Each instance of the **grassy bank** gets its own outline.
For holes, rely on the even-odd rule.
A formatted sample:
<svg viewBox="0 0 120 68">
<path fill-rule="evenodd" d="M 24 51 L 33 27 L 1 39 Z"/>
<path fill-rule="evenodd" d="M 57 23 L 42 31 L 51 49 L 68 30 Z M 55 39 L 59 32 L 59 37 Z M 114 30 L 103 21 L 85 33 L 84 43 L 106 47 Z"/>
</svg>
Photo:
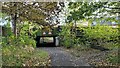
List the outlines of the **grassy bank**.
<svg viewBox="0 0 120 68">
<path fill-rule="evenodd" d="M 119 49 L 114 49 L 107 51 L 102 51 L 90 48 L 84 47 L 77 46 L 73 47 L 67 50 L 69 52 L 74 56 L 78 57 L 79 58 L 80 57 L 81 59 L 81 57 L 86 60 L 83 61 L 85 61 L 91 65 L 94 66 L 114 66 L 114 67 L 119 65 L 118 60 L 119 60 L 118 55 L 119 57 L 118 50 Z"/>
<path fill-rule="evenodd" d="M 49 56 L 47 52 L 37 49 L 34 48 L 29 46 L 24 46 L 26 47 L 20 46 L 4 46 L 2 49 L 2 65 L 5 66 L 46 66 L 50 65 Z"/>
</svg>

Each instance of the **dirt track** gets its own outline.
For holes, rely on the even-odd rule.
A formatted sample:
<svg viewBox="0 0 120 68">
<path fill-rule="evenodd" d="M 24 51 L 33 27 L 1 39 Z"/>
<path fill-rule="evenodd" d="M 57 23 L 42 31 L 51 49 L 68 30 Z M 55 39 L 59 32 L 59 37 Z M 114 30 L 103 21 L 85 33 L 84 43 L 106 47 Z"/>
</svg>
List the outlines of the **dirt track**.
<svg viewBox="0 0 120 68">
<path fill-rule="evenodd" d="M 51 58 L 51 65 L 54 66 L 91 66 L 89 64 L 84 61 L 84 59 L 80 58 L 73 57 L 70 53 L 66 52 L 62 47 L 42 47 L 39 49 L 42 49 L 48 52 Z"/>
</svg>

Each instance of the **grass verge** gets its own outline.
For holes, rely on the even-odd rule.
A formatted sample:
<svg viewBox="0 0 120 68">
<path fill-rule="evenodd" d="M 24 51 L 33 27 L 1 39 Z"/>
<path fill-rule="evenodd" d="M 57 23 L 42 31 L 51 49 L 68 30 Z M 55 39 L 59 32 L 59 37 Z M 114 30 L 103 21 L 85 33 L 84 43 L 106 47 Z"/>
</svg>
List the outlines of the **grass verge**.
<svg viewBox="0 0 120 68">
<path fill-rule="evenodd" d="M 48 53 L 39 49 L 35 49 L 32 47 L 28 46 L 22 47 L 24 46 L 4 46 L 2 49 L 2 66 L 49 66 L 50 65 L 50 61 Z"/>
<path fill-rule="evenodd" d="M 94 66 L 115 66 L 113 67 L 119 66 L 118 60 L 119 58 L 118 57 L 119 53 L 118 55 L 118 50 L 117 50 L 115 46 L 115 48 L 110 50 L 111 51 L 102 51 L 94 49 L 87 47 L 80 46 L 76 46 L 67 50 L 68 51 L 74 56 L 75 56 L 79 58 L 83 58 L 84 60 L 85 61 L 91 65 Z M 110 45 L 109 48 L 111 48 Z M 107 44 L 106 46 L 108 46 Z"/>
</svg>

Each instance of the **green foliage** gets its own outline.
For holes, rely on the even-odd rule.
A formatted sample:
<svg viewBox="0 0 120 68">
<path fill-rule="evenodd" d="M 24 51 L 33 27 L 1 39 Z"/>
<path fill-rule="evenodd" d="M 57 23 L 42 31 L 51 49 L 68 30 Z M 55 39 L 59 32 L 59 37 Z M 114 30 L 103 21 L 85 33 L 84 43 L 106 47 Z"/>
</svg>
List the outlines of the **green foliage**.
<svg viewBox="0 0 120 68">
<path fill-rule="evenodd" d="M 86 2 L 70 2 L 69 5 L 69 9 L 73 10 L 69 12 L 71 13 L 70 14 L 67 18 L 69 21 L 70 22 L 74 20 L 76 21 L 77 20 L 83 19 L 92 15 L 92 13 L 96 11 L 98 9 L 102 7 L 103 7 L 104 4 L 106 4 L 106 2 L 90 2 L 92 3 Z"/>
<path fill-rule="evenodd" d="M 79 30 L 82 31 L 83 29 L 83 32 L 78 35 L 80 35 L 82 36 L 78 38 L 80 38 L 79 41 L 79 46 L 76 46 L 73 48 L 79 52 L 80 51 L 84 51 L 84 50 L 89 52 L 90 49 L 91 51 L 94 50 L 90 48 L 92 45 L 97 46 L 101 46 L 105 48 L 107 48 L 111 51 L 109 51 L 110 53 L 106 54 L 107 58 L 106 56 L 104 60 L 107 61 L 108 65 L 110 64 L 111 65 L 117 65 L 119 61 L 119 59 L 118 50 L 120 45 L 119 44 L 119 35 L 120 37 L 119 32 L 119 28 L 112 28 L 112 26 L 102 26 L 98 25 L 96 26 L 90 27 L 92 26 L 86 27 L 80 27 Z M 74 54 L 78 56 L 82 54 L 80 54 L 76 52 L 76 53 Z M 101 63 L 105 63 L 107 62 L 103 62 Z M 112 51 L 114 53 L 111 53 Z M 98 62 L 93 62 L 96 63 Z"/>
<path fill-rule="evenodd" d="M 17 46 L 31 46 L 35 48 L 36 46 L 36 44 L 35 40 L 32 39 L 27 36 L 20 36 L 17 38 L 14 37 L 14 35 L 10 35 L 12 36 L 4 37 L 3 36 L 2 45 L 4 46 L 8 46 L 12 45 Z"/>
<path fill-rule="evenodd" d="M 69 2 L 69 6 L 68 4 L 69 8 L 67 9 L 70 9 L 70 13 L 67 18 L 68 22 L 75 21 L 83 19 L 92 19 L 90 18 L 94 19 L 92 17 L 96 18 L 95 19 L 99 18 L 97 19 L 101 18 L 105 20 L 106 18 L 106 21 L 112 21 L 119 22 L 120 14 L 119 16 L 120 6 L 120 2 Z M 106 17 L 109 15 L 113 16 L 111 17 Z M 103 14 L 106 13 L 107 12 L 107 14 Z M 114 16 L 115 14 L 115 18 Z M 117 17 L 118 15 L 118 19 Z"/>
<path fill-rule="evenodd" d="M 86 36 L 89 38 L 100 39 L 98 38 L 102 39 L 113 40 L 117 39 L 117 38 L 119 34 L 118 33 L 118 29 L 113 28 L 110 26 L 100 26 L 98 25 L 94 27 L 90 27 L 86 29 L 85 28 Z"/>
<path fill-rule="evenodd" d="M 4 3 L 3 2 L 2 9 L 2 13 L 5 13 L 10 16 L 13 17 L 14 17 L 15 14 L 17 14 L 17 20 L 26 21 L 26 20 L 31 22 L 31 21 L 40 25 L 50 25 L 51 23 L 45 21 L 45 19 L 51 17 L 51 14 L 55 16 L 56 16 L 56 12 L 55 14 L 49 12 L 52 12 L 57 11 L 57 15 L 59 15 L 59 11 L 60 13 L 62 8 L 58 8 L 58 5 L 56 5 L 61 3 L 53 2 L 33 2 L 29 3 L 23 2 L 12 2 L 6 3 L 8 2 Z M 60 5 L 59 5 L 59 6 L 63 7 Z M 11 18 L 13 19 L 15 18 Z"/>
<path fill-rule="evenodd" d="M 71 25 L 72 24 L 68 24 L 65 26 L 63 26 L 61 32 L 59 33 L 60 39 L 60 45 L 62 45 L 68 48 L 69 48 L 75 45 L 77 42 L 78 40 L 74 37 L 76 37 L 74 32 L 71 32 L 71 28 L 72 30 Z"/>
<path fill-rule="evenodd" d="M 3 46 L 9 45 L 20 46 L 31 46 L 36 47 L 36 43 L 34 39 L 29 37 L 28 33 L 29 29 L 28 30 L 29 26 L 28 25 L 24 25 L 19 34 L 18 37 L 15 37 L 13 33 L 12 32 L 10 27 L 6 27 L 6 31 L 7 31 L 5 36 L 2 37 L 2 42 Z"/>
<path fill-rule="evenodd" d="M 66 47 L 70 47 L 71 46 L 71 42 L 70 38 L 71 40 L 70 32 L 70 28 L 66 27 L 62 27 L 62 30 L 60 34 L 61 38 L 61 43 L 60 44 L 65 46 Z"/>
<path fill-rule="evenodd" d="M 3 46 L 2 49 L 2 65 L 5 66 L 40 66 L 47 65 L 49 63 L 48 60 L 49 57 L 48 53 L 41 50 L 35 50 L 33 47 L 29 46 L 24 47 L 22 46 Z"/>
<path fill-rule="evenodd" d="M 30 38 L 27 36 L 21 35 L 23 36 L 21 36 L 15 41 L 19 41 L 18 44 L 20 46 L 31 46 L 36 47 L 36 43 L 34 39 Z"/>
<path fill-rule="evenodd" d="M 22 27 L 20 34 L 23 35 L 28 35 L 29 29 L 29 24 L 24 24 Z"/>
<path fill-rule="evenodd" d="M 107 48 L 112 49 L 118 47 L 118 45 L 117 45 L 119 41 L 119 37 L 118 39 L 119 35 L 119 30 L 117 28 L 113 28 L 110 26 L 104 26 L 96 25 L 98 26 L 90 27 L 80 27 L 79 30 L 83 32 L 79 34 L 81 36 L 77 38 L 79 38 L 79 45 L 83 45 L 89 47 L 91 45 L 96 45 L 94 46 L 98 45 L 103 46 Z"/>
<path fill-rule="evenodd" d="M 120 63 L 119 59 L 120 60 L 119 58 L 120 56 L 118 53 L 118 49 L 115 50 L 111 52 L 111 53 L 107 55 L 107 59 L 106 60 L 113 64 L 119 65 L 118 64 Z"/>
</svg>

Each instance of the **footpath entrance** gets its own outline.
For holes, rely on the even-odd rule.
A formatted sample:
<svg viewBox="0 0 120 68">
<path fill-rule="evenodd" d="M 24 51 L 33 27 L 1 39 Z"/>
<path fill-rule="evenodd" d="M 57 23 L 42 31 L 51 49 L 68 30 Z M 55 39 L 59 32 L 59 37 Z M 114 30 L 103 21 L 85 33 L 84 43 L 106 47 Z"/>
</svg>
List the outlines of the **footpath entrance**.
<svg viewBox="0 0 120 68">
<path fill-rule="evenodd" d="M 52 28 L 48 28 L 47 26 L 43 28 L 41 29 L 43 30 L 38 30 L 36 34 L 36 46 L 39 47 L 52 47 L 59 46 L 59 40 L 58 31 L 59 33 L 61 29 L 60 26 Z"/>
<path fill-rule="evenodd" d="M 39 47 L 53 47 L 58 46 L 59 41 L 58 43 L 58 37 L 55 35 L 47 35 L 45 36 L 37 36 L 38 40 L 37 38 L 37 42 L 36 46 Z"/>
</svg>

